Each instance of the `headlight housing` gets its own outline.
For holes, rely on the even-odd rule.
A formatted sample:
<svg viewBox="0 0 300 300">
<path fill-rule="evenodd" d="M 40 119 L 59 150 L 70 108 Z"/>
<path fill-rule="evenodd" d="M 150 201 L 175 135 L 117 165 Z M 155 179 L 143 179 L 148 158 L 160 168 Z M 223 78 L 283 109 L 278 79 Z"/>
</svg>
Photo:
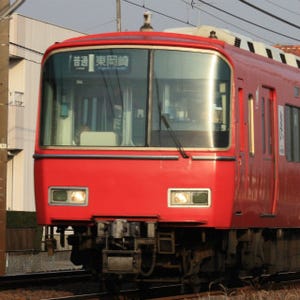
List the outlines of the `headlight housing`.
<svg viewBox="0 0 300 300">
<path fill-rule="evenodd" d="M 88 188 L 84 187 L 50 187 L 49 190 L 49 204 L 52 205 L 67 205 L 82 206 L 86 206 L 88 203 Z"/>
<path fill-rule="evenodd" d="M 168 203 L 169 207 L 210 207 L 211 203 L 211 193 L 210 189 L 181 189 L 173 188 L 168 190 Z"/>
</svg>

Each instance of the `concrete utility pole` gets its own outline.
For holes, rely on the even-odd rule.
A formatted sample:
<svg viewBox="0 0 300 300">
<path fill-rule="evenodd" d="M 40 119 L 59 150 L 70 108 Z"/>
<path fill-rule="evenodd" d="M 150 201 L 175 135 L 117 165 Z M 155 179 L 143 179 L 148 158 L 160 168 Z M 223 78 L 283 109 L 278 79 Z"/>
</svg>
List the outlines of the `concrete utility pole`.
<svg viewBox="0 0 300 300">
<path fill-rule="evenodd" d="M 8 87 L 9 65 L 9 17 L 17 8 L 25 2 L 25 0 L 16 0 L 11 6 L 9 0 L 0 0 L 0 275 L 5 274 L 6 270 L 6 200 L 7 178 L 7 141 L 8 119 Z"/>
<path fill-rule="evenodd" d="M 121 0 L 116 0 L 116 15 L 117 27 L 117 31 L 120 32 L 121 32 Z"/>
<path fill-rule="evenodd" d="M 5 15 L 10 6 L 10 0 L 0 0 L 0 275 L 5 274 L 6 270 L 6 194 L 7 162 L 7 132 L 8 110 L 8 81 L 9 59 L 9 19 Z"/>
</svg>

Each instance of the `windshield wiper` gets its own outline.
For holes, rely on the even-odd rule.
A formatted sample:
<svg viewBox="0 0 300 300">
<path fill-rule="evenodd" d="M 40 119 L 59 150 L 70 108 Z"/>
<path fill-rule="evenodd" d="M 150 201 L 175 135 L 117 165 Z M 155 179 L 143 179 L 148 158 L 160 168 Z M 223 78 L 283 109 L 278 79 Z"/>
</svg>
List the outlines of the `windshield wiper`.
<svg viewBox="0 0 300 300">
<path fill-rule="evenodd" d="M 178 150 L 183 158 L 189 158 L 189 157 L 185 151 L 181 143 L 176 135 L 175 131 L 173 130 L 167 118 L 164 114 L 161 114 L 161 118 L 164 124 L 167 129 Z"/>
</svg>

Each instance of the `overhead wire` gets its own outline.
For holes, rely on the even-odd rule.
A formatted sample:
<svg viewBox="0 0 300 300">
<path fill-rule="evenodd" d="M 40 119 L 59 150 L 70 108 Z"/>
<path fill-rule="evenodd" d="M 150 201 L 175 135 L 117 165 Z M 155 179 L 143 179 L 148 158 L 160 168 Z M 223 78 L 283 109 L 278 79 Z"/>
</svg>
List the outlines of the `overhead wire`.
<svg viewBox="0 0 300 300">
<path fill-rule="evenodd" d="M 184 3 L 189 5 L 193 8 L 195 8 L 213 17 L 214 18 L 219 20 L 224 23 L 229 24 L 241 30 L 268 42 L 269 43 L 273 43 L 273 42 L 250 31 L 236 25 L 230 22 L 228 22 L 223 19 L 218 17 L 214 14 L 212 14 L 200 8 L 196 5 L 196 1 L 197 1 L 206 5 L 221 12 L 244 22 L 273 33 L 280 36 L 296 41 L 300 42 L 300 39 L 284 34 L 256 23 L 235 15 L 203 0 L 192 0 L 189 2 L 182 0 Z M 145 5 L 145 0 L 143 5 L 134 2 L 130 0 L 122 0 L 122 1 L 134 6 L 146 9 L 157 14 L 173 20 L 182 23 L 196 27 L 197 26 L 189 21 L 185 21 L 185 20 L 174 17 L 162 12 L 149 7 Z M 245 0 L 238 0 L 241 1 Z"/>
<path fill-rule="evenodd" d="M 200 2 L 215 9 L 240 20 L 247 23 L 257 27 L 265 30 L 276 34 L 292 40 L 299 41 L 300 43 L 300 39 L 295 38 L 285 34 L 279 32 L 266 27 L 253 22 L 243 18 L 235 15 L 218 7 L 207 2 L 203 0 L 197 0 Z M 238 0 L 241 1 L 245 1 L 243 0 Z"/>
<path fill-rule="evenodd" d="M 225 24 L 227 24 L 239 29 L 244 32 L 256 37 L 267 42 L 271 44 L 274 42 L 270 40 L 268 40 L 268 39 L 250 31 L 235 24 L 231 22 L 227 21 L 222 18 L 217 16 L 214 14 L 210 13 L 207 11 L 200 8 L 196 5 L 195 4 L 194 0 L 192 0 L 193 4 L 192 8 L 194 9 L 194 8 L 220 21 Z M 186 0 L 180 0 L 183 2 L 188 5 L 190 5 L 190 3 Z"/>
<path fill-rule="evenodd" d="M 210 13 L 207 11 L 200 8 L 193 3 L 193 4 L 192 8 L 194 9 L 195 8 L 200 11 L 201 11 L 206 14 L 222 22 L 222 23 L 230 25 L 241 30 L 242 31 L 247 33 L 258 38 L 268 42 L 271 43 L 272 43 L 272 41 L 265 38 L 266 37 L 261 37 L 261 36 L 250 31 L 237 25 L 231 22 L 227 21 L 226 21 L 222 18 L 217 16 L 214 14 Z M 180 0 L 186 4 L 190 5 L 191 4 L 186 1 L 188 0 Z M 194 2 L 193 0 L 191 1 Z"/>
<path fill-rule="evenodd" d="M 285 7 L 273 2 L 274 1 L 268 0 L 264 0 L 270 3 L 272 5 L 277 7 L 290 13 L 295 15 L 300 16 L 300 13 L 298 13 Z"/>
<path fill-rule="evenodd" d="M 88 31 L 93 30 L 93 29 L 101 27 L 114 22 L 117 20 L 114 18 L 115 19 L 111 19 L 107 21 L 100 24 L 99 24 L 92 26 L 89 27 L 84 30 Z"/>
<path fill-rule="evenodd" d="M 135 3 L 129 0 L 122 0 L 122 1 L 134 6 L 146 9 L 157 14 L 184 24 L 190 25 L 194 27 L 197 27 L 197 25 L 192 23 L 189 21 L 185 21 L 181 19 L 176 18 L 169 15 L 156 10 L 145 5 L 145 1 L 143 5 Z M 262 37 L 239 26 L 225 20 L 216 16 L 217 15 L 208 12 L 196 6 L 195 0 L 192 0 L 191 3 L 193 3 L 193 8 L 196 8 L 206 14 L 209 15 L 214 18 L 219 20 L 224 23 L 235 27 L 238 28 L 244 32 L 246 32 L 263 40 L 269 42 L 267 43 L 272 43 L 272 41 Z M 186 1 L 182 0 L 186 4 L 190 5 L 190 3 L 186 3 Z"/>
<path fill-rule="evenodd" d="M 178 18 L 174 17 L 171 16 L 156 10 L 149 7 L 144 6 L 146 5 L 141 5 L 133 2 L 129 0 L 122 0 L 122 1 L 138 7 L 147 9 L 148 10 L 155 13 L 168 18 L 176 21 L 182 23 L 194 26 L 195 28 L 196 26 L 196 25 Z"/>
<path fill-rule="evenodd" d="M 259 7 L 244 0 L 239 0 L 240 2 L 253 8 L 258 11 L 267 15 L 277 20 L 287 24 L 298 29 L 300 29 L 300 26 L 288 21 L 277 16 Z"/>
</svg>

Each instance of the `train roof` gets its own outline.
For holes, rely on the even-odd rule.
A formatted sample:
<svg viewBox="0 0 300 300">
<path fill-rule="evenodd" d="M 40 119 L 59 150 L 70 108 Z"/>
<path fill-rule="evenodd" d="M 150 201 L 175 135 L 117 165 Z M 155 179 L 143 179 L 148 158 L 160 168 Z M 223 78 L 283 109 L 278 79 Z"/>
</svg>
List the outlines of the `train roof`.
<svg viewBox="0 0 300 300">
<path fill-rule="evenodd" d="M 171 36 L 169 32 L 165 32 L 147 31 L 149 32 L 141 31 L 134 31 L 132 32 L 112 32 L 96 34 L 86 35 L 68 39 L 60 43 L 57 43 L 57 45 L 62 44 L 100 44 L 109 42 L 113 43 L 126 44 L 137 44 L 135 43 L 144 44 L 165 44 L 166 41 L 174 43 L 183 44 L 188 43 L 197 45 L 199 43 L 199 39 L 202 38 L 204 42 L 208 39 L 203 37 L 194 35 L 185 35 L 181 33 L 173 32 Z M 216 40 L 215 43 L 220 45 L 224 45 L 224 41 Z"/>
<path fill-rule="evenodd" d="M 140 31 L 134 31 L 132 32 L 112 32 L 96 34 L 86 35 L 68 39 L 61 42 L 56 43 L 52 45 L 46 50 L 44 58 L 51 52 L 63 48 L 68 48 L 89 46 L 110 45 L 114 44 L 119 45 L 149 45 L 162 46 L 169 45 L 191 47 L 199 47 L 200 41 L 202 47 L 212 48 L 217 49 L 224 48 L 225 42 L 216 38 L 212 44 L 206 37 L 178 33 L 147 31 L 148 32 Z"/>
<path fill-rule="evenodd" d="M 209 37 L 218 39 L 225 42 L 238 48 L 243 49 L 274 60 L 283 63 L 300 69 L 300 56 L 290 53 L 283 51 L 284 47 L 276 47 L 272 46 L 259 42 L 253 40 L 248 37 L 235 33 L 229 31 L 225 29 L 218 28 L 213 26 L 206 26 L 176 28 L 164 30 L 166 32 L 179 33 L 192 35 L 196 36 Z"/>
<path fill-rule="evenodd" d="M 120 44 L 144 44 L 163 45 L 166 41 L 176 45 L 180 45 L 185 44 L 191 46 L 197 46 L 200 38 L 205 45 L 208 37 L 214 39 L 214 45 L 224 47 L 224 43 L 262 56 L 287 65 L 300 69 L 300 56 L 281 50 L 283 47 L 272 46 L 259 42 L 255 41 L 248 37 L 219 28 L 205 25 L 206 26 L 176 28 L 168 29 L 163 32 L 148 31 L 148 32 L 141 31 L 131 32 L 114 32 L 88 35 L 72 38 L 53 45 L 47 49 L 46 53 L 62 46 L 69 47 L 104 44 L 116 43 Z"/>
</svg>

